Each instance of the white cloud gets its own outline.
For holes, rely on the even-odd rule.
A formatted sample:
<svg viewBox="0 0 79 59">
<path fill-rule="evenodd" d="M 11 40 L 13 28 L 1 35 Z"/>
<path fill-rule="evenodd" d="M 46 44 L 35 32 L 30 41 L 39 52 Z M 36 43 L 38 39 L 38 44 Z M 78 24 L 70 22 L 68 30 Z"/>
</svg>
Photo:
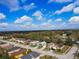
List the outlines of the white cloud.
<svg viewBox="0 0 79 59">
<path fill-rule="evenodd" d="M 17 19 L 16 19 L 14 23 L 18 23 L 27 22 L 31 22 L 32 20 L 32 18 L 28 16 L 25 15 L 21 17 Z"/>
<path fill-rule="evenodd" d="M 79 14 L 79 7 L 75 7 L 77 8 L 74 8 L 73 12 L 76 14 Z"/>
<path fill-rule="evenodd" d="M 52 23 L 52 19 L 50 19 L 49 18 L 48 23 Z"/>
<path fill-rule="evenodd" d="M 16 11 L 22 9 L 26 10 L 30 10 L 36 7 L 34 3 L 32 3 L 28 5 L 26 5 L 20 6 L 20 3 L 26 3 L 24 2 L 27 0 L 21 0 L 22 1 L 20 2 L 20 0 L 4 0 L 0 0 L 0 4 L 7 6 L 10 10 L 11 11 Z"/>
<path fill-rule="evenodd" d="M 41 11 L 37 11 L 35 12 L 34 12 L 32 16 L 35 16 L 36 18 L 36 20 L 44 20 L 46 18 L 43 17 L 43 13 Z"/>
<path fill-rule="evenodd" d="M 37 17 L 37 20 L 43 20 L 43 18 L 44 17 L 41 16 Z"/>
<path fill-rule="evenodd" d="M 8 23 L 0 23 L 0 28 L 6 28 L 8 25 Z"/>
<path fill-rule="evenodd" d="M 70 18 L 69 21 L 70 23 L 75 24 L 79 23 L 79 16 L 74 16 Z"/>
<path fill-rule="evenodd" d="M 75 6 L 74 2 L 73 4 L 68 4 L 70 5 L 65 6 L 60 10 L 58 10 L 54 13 L 56 14 L 60 14 L 66 12 L 72 11 L 75 7 Z"/>
<path fill-rule="evenodd" d="M 33 24 L 30 26 L 34 27 L 38 27 L 38 25 L 37 24 Z"/>
<path fill-rule="evenodd" d="M 37 11 L 31 16 L 35 16 L 38 17 L 43 15 L 41 11 Z"/>
<path fill-rule="evenodd" d="M 0 19 L 5 19 L 6 17 L 7 16 L 2 13 L 0 13 Z"/>
<path fill-rule="evenodd" d="M 0 4 L 7 6 L 10 10 L 11 11 L 15 11 L 20 9 L 19 2 L 19 0 L 7 0 L 3 1 L 5 0 L 0 0 Z"/>
<path fill-rule="evenodd" d="M 50 19 L 46 22 L 44 22 L 40 24 L 40 27 L 47 28 L 51 28 L 56 26 L 52 24 L 52 19 Z"/>
<path fill-rule="evenodd" d="M 10 1 L 12 0 L 7 0 L 7 5 L 10 9 L 10 11 L 15 11 L 19 9 L 20 9 L 19 2 L 18 0 L 14 0 Z"/>
<path fill-rule="evenodd" d="M 63 3 L 68 2 L 72 2 L 72 0 L 49 0 L 48 3 L 54 2 Z"/>
<path fill-rule="evenodd" d="M 39 25 L 41 26 L 39 27 L 48 28 L 56 27 L 52 24 L 47 22 L 45 22 Z"/>
<path fill-rule="evenodd" d="M 19 2 L 19 0 L 0 0 L 0 4 L 7 6 L 10 10 L 11 11 L 15 11 L 19 9 L 20 9 Z"/>
<path fill-rule="evenodd" d="M 27 24 L 20 25 L 21 28 L 32 28 L 30 29 L 38 28 L 39 25 L 31 23 Z"/>
<path fill-rule="evenodd" d="M 32 3 L 28 5 L 24 5 L 23 9 L 24 7 L 24 10 L 28 11 L 37 7 L 34 5 L 36 4 Z"/>
<path fill-rule="evenodd" d="M 76 0 L 75 3 L 77 5 L 79 5 L 79 0 Z"/>
<path fill-rule="evenodd" d="M 63 20 L 60 18 L 55 20 L 57 22 L 61 22 Z"/>
<path fill-rule="evenodd" d="M 43 21 L 46 19 L 45 17 L 41 16 L 37 17 L 36 16 L 36 20 Z"/>
</svg>

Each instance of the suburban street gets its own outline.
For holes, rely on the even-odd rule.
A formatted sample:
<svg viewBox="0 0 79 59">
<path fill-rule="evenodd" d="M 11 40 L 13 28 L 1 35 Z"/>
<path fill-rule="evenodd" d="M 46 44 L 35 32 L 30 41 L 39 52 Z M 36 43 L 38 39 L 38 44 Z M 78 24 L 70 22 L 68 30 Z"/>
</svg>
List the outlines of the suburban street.
<svg viewBox="0 0 79 59">
<path fill-rule="evenodd" d="M 56 54 L 52 51 L 45 51 L 40 49 L 36 49 L 32 47 L 28 46 L 27 46 L 13 42 L 8 41 L 4 40 L 1 40 L 0 38 L 0 41 L 9 43 L 10 44 L 24 48 L 29 49 L 33 50 L 31 51 L 37 51 L 35 52 L 41 53 L 39 57 L 35 58 L 38 59 L 39 59 L 40 56 L 46 55 L 55 56 L 59 59 L 73 59 L 74 57 L 73 53 L 74 54 L 77 50 L 77 47 L 75 46 L 73 46 L 67 54 L 63 54 L 63 55 Z"/>
</svg>

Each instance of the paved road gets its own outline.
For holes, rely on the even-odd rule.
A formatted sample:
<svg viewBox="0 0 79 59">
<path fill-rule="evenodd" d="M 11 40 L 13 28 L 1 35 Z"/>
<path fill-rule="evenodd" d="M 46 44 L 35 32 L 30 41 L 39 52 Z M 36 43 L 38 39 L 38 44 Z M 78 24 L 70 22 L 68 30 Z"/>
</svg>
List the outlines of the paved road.
<svg viewBox="0 0 79 59">
<path fill-rule="evenodd" d="M 59 59 L 74 59 L 74 54 L 77 50 L 77 47 L 73 46 L 70 51 L 66 54 L 61 55 L 55 54 L 55 53 L 51 51 L 43 54 L 40 56 L 46 55 L 55 56 Z"/>
<path fill-rule="evenodd" d="M 74 59 L 74 53 L 78 50 L 76 49 L 78 48 L 73 46 L 71 49 L 66 55 L 58 56 L 58 59 Z"/>
<path fill-rule="evenodd" d="M 35 51 L 42 54 L 40 56 L 46 55 L 55 56 L 59 59 L 73 59 L 74 57 L 73 53 L 74 54 L 77 50 L 77 47 L 75 46 L 73 46 L 69 52 L 65 55 L 65 54 L 62 55 L 56 54 L 52 51 L 46 52 L 48 51 L 44 51 L 40 49 L 35 49 L 35 48 L 23 45 L 17 43 L 4 40 L 0 40 L 0 41 L 9 43 L 14 45 L 17 46 L 28 49 L 32 49 L 30 50 Z M 35 58 L 38 59 L 39 59 L 39 57 Z"/>
</svg>

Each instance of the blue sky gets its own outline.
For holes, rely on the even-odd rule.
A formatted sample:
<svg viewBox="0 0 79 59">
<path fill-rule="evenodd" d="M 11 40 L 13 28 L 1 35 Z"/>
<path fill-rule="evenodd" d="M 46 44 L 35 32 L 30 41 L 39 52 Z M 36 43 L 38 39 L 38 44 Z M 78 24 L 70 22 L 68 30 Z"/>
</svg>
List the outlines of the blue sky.
<svg viewBox="0 0 79 59">
<path fill-rule="evenodd" d="M 50 30 L 65 29 L 79 29 L 79 0 L 0 0 L 0 31 L 15 31 L 19 30 L 17 31 L 22 30 L 22 31 L 27 30 L 25 31 L 29 30 Z"/>
</svg>

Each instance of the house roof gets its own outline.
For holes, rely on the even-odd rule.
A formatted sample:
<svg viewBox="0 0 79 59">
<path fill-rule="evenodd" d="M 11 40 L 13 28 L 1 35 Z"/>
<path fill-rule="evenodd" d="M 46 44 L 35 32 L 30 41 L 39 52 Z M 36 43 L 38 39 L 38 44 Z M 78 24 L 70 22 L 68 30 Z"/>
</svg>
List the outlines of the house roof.
<svg viewBox="0 0 79 59">
<path fill-rule="evenodd" d="M 32 52 L 27 55 L 21 57 L 21 59 L 30 59 L 38 57 L 40 54 L 41 53 L 33 52 L 35 51 Z"/>
<path fill-rule="evenodd" d="M 10 56 L 16 56 L 20 54 L 24 54 L 22 53 L 26 52 L 26 49 L 22 48 L 18 51 L 10 54 L 12 55 Z"/>
<path fill-rule="evenodd" d="M 22 40 L 22 41 L 26 39 L 22 38 L 14 38 L 17 40 Z"/>
<path fill-rule="evenodd" d="M 32 41 L 29 43 L 35 44 L 39 42 L 40 41 Z"/>
<path fill-rule="evenodd" d="M 39 56 L 41 54 L 39 53 L 32 51 L 34 52 L 32 52 L 28 55 L 31 55 L 35 58 Z"/>
<path fill-rule="evenodd" d="M 7 50 L 12 48 L 13 46 L 14 45 L 7 44 L 3 46 L 0 47 L 3 48 Z"/>
<path fill-rule="evenodd" d="M 14 48 L 8 49 L 8 52 L 11 51 L 18 49 L 20 49 L 20 47 L 12 47 Z"/>
<path fill-rule="evenodd" d="M 5 42 L 0 42 L 0 45 L 5 44 L 7 43 Z"/>
</svg>

